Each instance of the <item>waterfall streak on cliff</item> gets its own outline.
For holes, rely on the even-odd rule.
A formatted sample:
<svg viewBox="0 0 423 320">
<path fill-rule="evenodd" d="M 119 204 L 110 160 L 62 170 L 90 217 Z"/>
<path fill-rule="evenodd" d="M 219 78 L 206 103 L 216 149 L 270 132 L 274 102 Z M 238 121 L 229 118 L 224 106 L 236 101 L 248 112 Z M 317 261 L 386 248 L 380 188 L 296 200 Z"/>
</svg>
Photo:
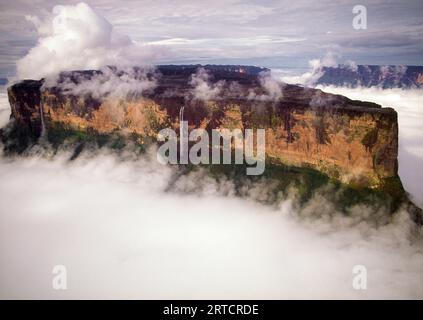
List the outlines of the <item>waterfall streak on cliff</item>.
<svg viewBox="0 0 423 320">
<path fill-rule="evenodd" d="M 41 128 L 41 133 L 40 138 L 44 137 L 45 135 L 46 130 L 45 126 L 44 117 L 43 107 L 41 103 L 40 105 L 40 112 Z"/>
</svg>

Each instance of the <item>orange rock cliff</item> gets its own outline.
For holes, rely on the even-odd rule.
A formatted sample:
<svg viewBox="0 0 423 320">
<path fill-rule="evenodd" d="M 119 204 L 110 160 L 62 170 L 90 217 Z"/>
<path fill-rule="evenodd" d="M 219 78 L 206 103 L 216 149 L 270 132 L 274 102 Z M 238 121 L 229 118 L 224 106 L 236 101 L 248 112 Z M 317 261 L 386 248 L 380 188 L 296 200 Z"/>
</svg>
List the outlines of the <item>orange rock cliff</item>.
<svg viewBox="0 0 423 320">
<path fill-rule="evenodd" d="M 345 183 L 376 188 L 387 178 L 397 177 L 398 135 L 397 113 L 392 108 L 385 108 L 373 103 L 351 100 L 343 96 L 328 94 L 319 90 L 280 83 L 269 77 L 268 70 L 254 67 L 224 66 L 161 66 L 150 70 L 135 69 L 129 73 L 111 69 L 107 71 L 79 71 L 63 73 L 53 85 L 43 80 L 26 80 L 12 85 L 8 91 L 13 118 L 17 124 L 35 136 L 40 136 L 44 128 L 47 132 L 59 124 L 83 132 L 96 132 L 102 134 L 136 135 L 139 142 L 154 140 L 160 130 L 167 127 L 178 128 L 179 110 L 184 105 L 184 118 L 191 128 L 204 128 L 208 130 L 216 128 L 266 129 L 266 157 L 269 162 L 315 169 L 333 178 Z M 116 84 L 104 89 L 108 81 Z"/>
</svg>

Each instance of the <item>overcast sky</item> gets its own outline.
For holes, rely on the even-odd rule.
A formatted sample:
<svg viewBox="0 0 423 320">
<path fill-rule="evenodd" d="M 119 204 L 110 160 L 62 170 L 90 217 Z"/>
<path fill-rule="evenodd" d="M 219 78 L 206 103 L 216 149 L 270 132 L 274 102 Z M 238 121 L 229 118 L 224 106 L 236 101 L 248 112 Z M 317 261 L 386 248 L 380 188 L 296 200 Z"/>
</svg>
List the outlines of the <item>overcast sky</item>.
<svg viewBox="0 0 423 320">
<path fill-rule="evenodd" d="M 238 1 L 234 0 L 185 0 L 181 1 L 149 0 L 134 1 L 86 0 L 89 5 L 112 24 L 116 33 L 129 36 L 133 41 L 144 44 L 165 45 L 172 49 L 172 54 L 165 56 L 162 62 L 181 63 L 233 63 L 252 64 L 273 67 L 307 67 L 308 60 L 321 57 L 329 51 L 340 55 L 340 62 L 348 59 L 365 64 L 392 64 L 423 65 L 423 0 L 384 1 L 380 0 L 364 1 L 349 1 L 261 0 Z M 0 7 L 0 77 L 10 76 L 15 73 L 15 61 L 25 55 L 37 42 L 39 35 L 33 24 L 24 17 L 27 15 L 35 16 L 42 20 L 50 16 L 54 6 L 60 4 L 74 4 L 80 1 L 34 0 L 24 0 L 6 1 L 2 0 Z M 358 4 L 366 5 L 367 11 L 367 30 L 355 30 L 352 26 L 353 15 L 352 8 Z"/>
</svg>

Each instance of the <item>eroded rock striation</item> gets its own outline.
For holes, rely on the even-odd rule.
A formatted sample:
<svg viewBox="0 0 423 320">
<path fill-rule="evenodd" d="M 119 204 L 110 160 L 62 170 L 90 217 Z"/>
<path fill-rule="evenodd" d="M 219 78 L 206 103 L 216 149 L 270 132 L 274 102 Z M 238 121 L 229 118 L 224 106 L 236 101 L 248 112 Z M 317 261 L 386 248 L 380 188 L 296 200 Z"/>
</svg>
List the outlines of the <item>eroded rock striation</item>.
<svg viewBox="0 0 423 320">
<path fill-rule="evenodd" d="M 215 128 L 266 128 L 266 155 L 270 162 L 316 169 L 335 179 L 346 183 L 375 188 L 380 186 L 386 178 L 397 177 L 398 137 L 397 113 L 392 108 L 385 108 L 373 103 L 351 100 L 343 96 L 328 94 L 319 90 L 276 82 L 267 75 L 268 70 L 262 68 L 242 66 L 176 66 L 168 65 L 149 70 L 135 69 L 128 73 L 111 68 L 106 71 L 79 71 L 63 73 L 52 85 L 43 80 L 26 80 L 11 86 L 8 91 L 12 114 L 18 126 L 36 137 L 40 136 L 45 128 L 48 133 L 58 127 L 102 134 L 120 134 L 124 136 L 136 136 L 140 143 L 154 139 L 159 131 L 166 127 L 178 128 L 180 107 L 185 106 L 184 118 L 188 121 L 190 128 L 204 128 L 208 130 Z"/>
</svg>

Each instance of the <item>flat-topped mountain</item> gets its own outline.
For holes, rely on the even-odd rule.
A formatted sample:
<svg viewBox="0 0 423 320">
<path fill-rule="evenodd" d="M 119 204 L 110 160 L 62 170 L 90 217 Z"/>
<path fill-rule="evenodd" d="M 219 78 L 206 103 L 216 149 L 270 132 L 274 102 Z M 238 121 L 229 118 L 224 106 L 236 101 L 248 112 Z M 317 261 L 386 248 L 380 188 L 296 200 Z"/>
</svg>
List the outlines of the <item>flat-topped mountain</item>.
<svg viewBox="0 0 423 320">
<path fill-rule="evenodd" d="M 8 93 L 14 121 L 3 135 L 6 150 L 20 150 L 38 141 L 40 135 L 55 145 L 71 141 L 84 142 L 95 137 L 102 141 L 118 136 L 120 140 L 129 139 L 142 146 L 157 142 L 157 133 L 164 128 L 179 129 L 180 111 L 184 106 L 184 120 L 188 122 L 190 129 L 201 128 L 208 130 L 225 128 L 234 129 L 260 128 L 265 129 L 267 162 L 273 166 L 297 168 L 319 172 L 329 179 L 356 188 L 374 189 L 392 195 L 395 201 L 408 201 L 397 174 L 398 140 L 397 112 L 390 108 L 384 108 L 374 103 L 351 100 L 343 96 L 330 94 L 315 89 L 281 83 L 271 78 L 267 69 L 247 66 L 206 66 L 194 65 L 182 66 L 166 65 L 153 68 L 135 68 L 123 71 L 112 67 L 100 70 L 64 72 L 57 79 L 25 80 L 9 87 Z"/>
</svg>

